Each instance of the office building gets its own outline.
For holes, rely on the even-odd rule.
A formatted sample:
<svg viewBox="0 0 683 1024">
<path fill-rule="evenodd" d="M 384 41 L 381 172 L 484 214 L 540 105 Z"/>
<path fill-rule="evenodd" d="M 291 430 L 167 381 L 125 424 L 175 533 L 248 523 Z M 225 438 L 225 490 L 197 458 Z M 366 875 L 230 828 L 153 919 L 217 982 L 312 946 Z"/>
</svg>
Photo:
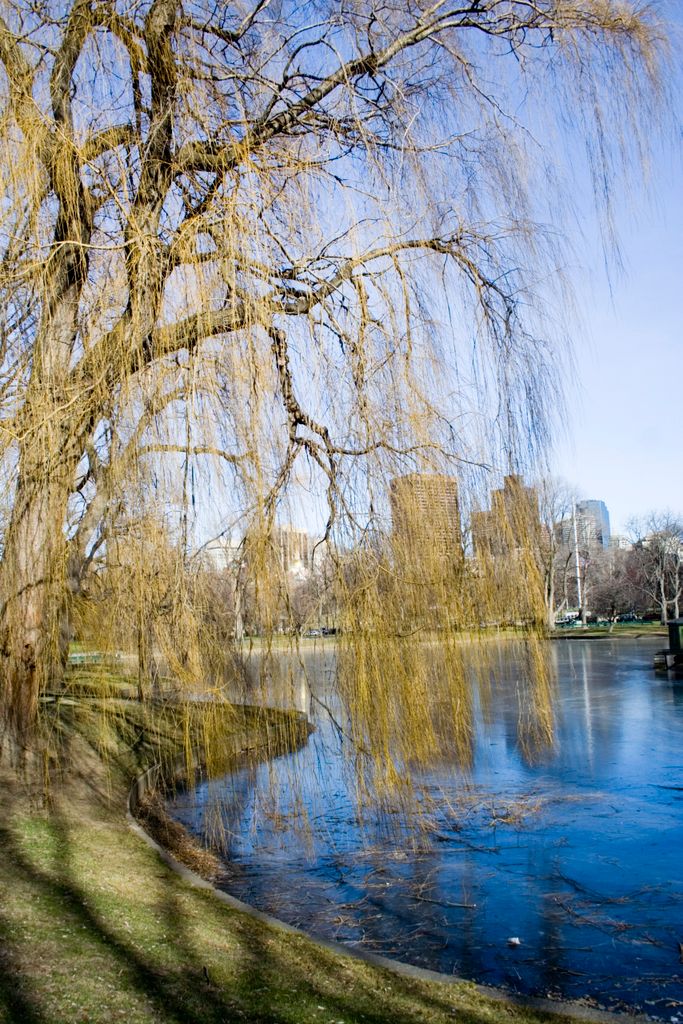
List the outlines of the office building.
<svg viewBox="0 0 683 1024">
<path fill-rule="evenodd" d="M 609 547 L 610 539 L 610 527 L 609 514 L 605 503 L 600 500 L 591 499 L 576 503 L 576 510 L 577 528 L 579 544 L 584 547 L 599 546 L 605 548 Z"/>
<path fill-rule="evenodd" d="M 593 499 L 577 502 L 572 513 L 560 522 L 555 524 L 555 535 L 559 543 L 572 547 L 576 546 L 582 550 L 588 550 L 600 547 L 607 549 L 610 545 L 611 539 L 609 515 L 606 505 L 603 501 Z"/>
<path fill-rule="evenodd" d="M 457 480 L 449 475 L 417 472 L 394 478 L 390 486 L 390 498 L 394 546 L 405 558 L 462 557 L 462 543 Z"/>
<path fill-rule="evenodd" d="M 293 576 L 303 577 L 309 574 L 312 569 L 313 550 L 314 544 L 313 538 L 306 532 L 295 528 L 289 525 L 274 527 L 272 534 L 272 543 L 279 566 L 284 572 Z"/>
<path fill-rule="evenodd" d="M 502 556 L 534 544 L 539 539 L 540 523 L 538 496 L 535 488 L 525 486 L 522 476 L 511 474 L 504 477 L 502 488 L 491 491 L 491 510 L 474 511 L 471 518 L 472 544 L 476 555 Z"/>
<path fill-rule="evenodd" d="M 222 572 L 235 570 L 243 560 L 244 554 L 244 546 L 241 540 L 237 540 L 231 537 L 221 536 L 210 541 L 203 547 L 202 551 L 206 564 L 215 571 Z"/>
</svg>

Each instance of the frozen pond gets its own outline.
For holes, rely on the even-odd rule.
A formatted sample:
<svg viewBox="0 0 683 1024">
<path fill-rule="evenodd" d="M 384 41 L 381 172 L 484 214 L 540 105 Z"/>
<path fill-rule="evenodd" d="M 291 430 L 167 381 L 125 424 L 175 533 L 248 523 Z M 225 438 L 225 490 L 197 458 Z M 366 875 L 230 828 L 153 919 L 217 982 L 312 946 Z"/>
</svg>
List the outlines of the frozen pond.
<svg viewBox="0 0 683 1024">
<path fill-rule="evenodd" d="M 678 944 L 683 941 L 683 686 L 655 676 L 650 666 L 661 640 L 556 641 L 551 652 L 556 678 L 554 744 L 531 752 L 520 740 L 520 691 L 514 665 L 499 674 L 491 704 L 476 709 L 473 763 L 464 772 L 443 759 L 422 777 L 429 828 L 415 833 L 384 816 L 359 820 L 349 772 L 344 770 L 340 738 L 303 678 L 290 680 L 289 700 L 273 693 L 273 702 L 297 702 L 309 712 L 318 729 L 298 753 L 204 784 L 176 799 L 172 812 L 198 834 L 214 834 L 217 813 L 225 825 L 225 874 L 220 884 L 241 899 L 308 931 L 430 968 L 520 992 L 591 1000 L 604 1007 L 637 1008 L 663 1020 L 683 1019 L 683 965 Z M 333 649 L 305 657 L 312 692 L 326 695 L 335 660 Z M 303 813 L 309 828 L 294 827 Z"/>
</svg>

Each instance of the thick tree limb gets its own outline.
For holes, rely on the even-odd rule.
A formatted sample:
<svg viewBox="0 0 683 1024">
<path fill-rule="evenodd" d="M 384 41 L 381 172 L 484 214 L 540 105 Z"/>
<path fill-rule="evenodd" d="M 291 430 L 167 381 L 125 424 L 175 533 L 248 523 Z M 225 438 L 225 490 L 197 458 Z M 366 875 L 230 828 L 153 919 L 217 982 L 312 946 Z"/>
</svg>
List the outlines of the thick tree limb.
<svg viewBox="0 0 683 1024">
<path fill-rule="evenodd" d="M 70 10 L 60 47 L 56 55 L 50 81 L 50 92 L 53 115 L 56 124 L 65 127 L 69 134 L 61 141 L 73 144 L 71 133 L 73 129 L 71 106 L 71 90 L 73 73 L 86 39 L 93 26 L 89 0 L 75 0 Z"/>
<path fill-rule="evenodd" d="M 105 153 L 122 146 L 140 145 L 140 139 L 134 127 L 129 124 L 119 124 L 107 128 L 88 138 L 82 148 L 82 158 L 84 162 L 92 162 Z"/>
<path fill-rule="evenodd" d="M 43 116 L 33 98 L 32 94 L 35 70 L 23 55 L 18 41 L 7 25 L 4 19 L 0 16 L 0 59 L 5 67 L 10 89 L 10 103 L 18 124 L 25 136 L 35 140 L 36 148 L 40 153 L 49 141 L 49 133 Z"/>
</svg>

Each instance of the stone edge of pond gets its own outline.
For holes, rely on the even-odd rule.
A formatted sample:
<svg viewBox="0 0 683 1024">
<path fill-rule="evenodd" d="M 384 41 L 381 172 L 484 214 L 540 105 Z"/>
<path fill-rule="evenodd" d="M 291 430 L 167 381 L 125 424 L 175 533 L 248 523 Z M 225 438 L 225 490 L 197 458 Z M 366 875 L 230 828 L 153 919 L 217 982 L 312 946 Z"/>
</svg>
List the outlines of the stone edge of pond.
<svg viewBox="0 0 683 1024">
<path fill-rule="evenodd" d="M 306 939 L 318 947 L 342 957 L 350 957 L 408 979 L 446 984 L 473 984 L 478 994 L 493 1001 L 559 1015 L 581 1021 L 599 1023 L 630 1022 L 634 1024 L 649 1024 L 656 1019 L 647 1015 L 598 1009 L 580 1002 L 555 1000 L 512 993 L 490 986 L 473 983 L 463 978 L 426 969 L 359 948 L 316 936 L 263 912 L 220 889 L 197 873 L 181 863 L 143 828 L 135 813 L 143 797 L 157 787 L 161 773 L 161 765 L 154 765 L 135 778 L 129 790 L 126 808 L 126 817 L 129 828 L 159 855 L 162 861 L 182 879 L 192 886 L 212 893 L 217 900 L 228 907 L 281 932 Z"/>
</svg>

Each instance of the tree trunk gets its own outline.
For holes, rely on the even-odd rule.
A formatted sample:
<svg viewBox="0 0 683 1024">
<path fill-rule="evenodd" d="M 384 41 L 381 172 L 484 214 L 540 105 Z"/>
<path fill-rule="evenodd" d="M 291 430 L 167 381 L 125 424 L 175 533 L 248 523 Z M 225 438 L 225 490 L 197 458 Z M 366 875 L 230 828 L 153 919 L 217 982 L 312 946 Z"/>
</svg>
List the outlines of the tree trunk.
<svg viewBox="0 0 683 1024">
<path fill-rule="evenodd" d="M 68 646 L 63 640 L 62 623 L 65 600 L 65 551 L 64 522 L 68 491 L 61 482 L 44 479 L 44 473 L 35 467 L 22 472 L 17 485 L 13 516 L 6 537 L 0 576 L 0 665 L 2 672 L 2 701 L 3 735 L 7 732 L 20 746 L 24 746 L 35 721 L 39 692 L 46 684 L 55 685 L 61 680 Z"/>
<path fill-rule="evenodd" d="M 660 621 L 662 625 L 666 625 L 667 621 L 668 603 L 669 603 L 666 595 L 665 580 L 663 573 L 659 580 L 660 594 L 660 598 L 659 600 L 661 612 L 660 617 Z"/>
<path fill-rule="evenodd" d="M 588 594 L 588 587 L 585 575 L 583 577 L 582 600 L 580 610 L 580 614 L 582 625 L 585 627 L 587 623 L 588 606 L 587 602 Z"/>
<path fill-rule="evenodd" d="M 146 606 L 146 602 L 140 601 L 137 611 L 138 680 L 138 688 L 137 698 L 141 702 L 150 697 L 158 697 L 160 693 L 160 673 L 154 647 L 155 635 L 152 610 Z"/>
<path fill-rule="evenodd" d="M 235 570 L 233 580 L 233 588 L 234 626 L 234 640 L 240 643 L 243 639 L 244 635 L 243 606 L 243 599 L 242 584 L 240 578 L 240 570 Z"/>
<path fill-rule="evenodd" d="M 556 611 L 555 606 L 555 593 L 554 578 L 551 570 L 550 576 L 546 578 L 546 597 L 547 619 L 547 625 L 550 630 L 555 628 Z"/>
<path fill-rule="evenodd" d="M 60 682 L 68 650 L 68 636 L 64 631 L 63 612 L 66 602 L 66 540 L 64 532 L 69 494 L 91 420 L 88 402 L 68 388 L 69 370 L 77 328 L 77 313 L 81 290 L 87 276 L 87 249 L 76 243 L 89 242 L 90 215 L 78 175 L 71 179 L 74 189 L 65 200 L 62 195 L 55 228 L 55 246 L 44 271 L 41 324 L 34 345 L 30 379 L 20 417 L 17 485 L 0 570 L 0 663 L 2 695 L 2 735 L 9 735 L 17 745 L 25 746 L 35 721 L 40 687 Z M 70 146 L 63 147 L 68 160 Z"/>
</svg>

